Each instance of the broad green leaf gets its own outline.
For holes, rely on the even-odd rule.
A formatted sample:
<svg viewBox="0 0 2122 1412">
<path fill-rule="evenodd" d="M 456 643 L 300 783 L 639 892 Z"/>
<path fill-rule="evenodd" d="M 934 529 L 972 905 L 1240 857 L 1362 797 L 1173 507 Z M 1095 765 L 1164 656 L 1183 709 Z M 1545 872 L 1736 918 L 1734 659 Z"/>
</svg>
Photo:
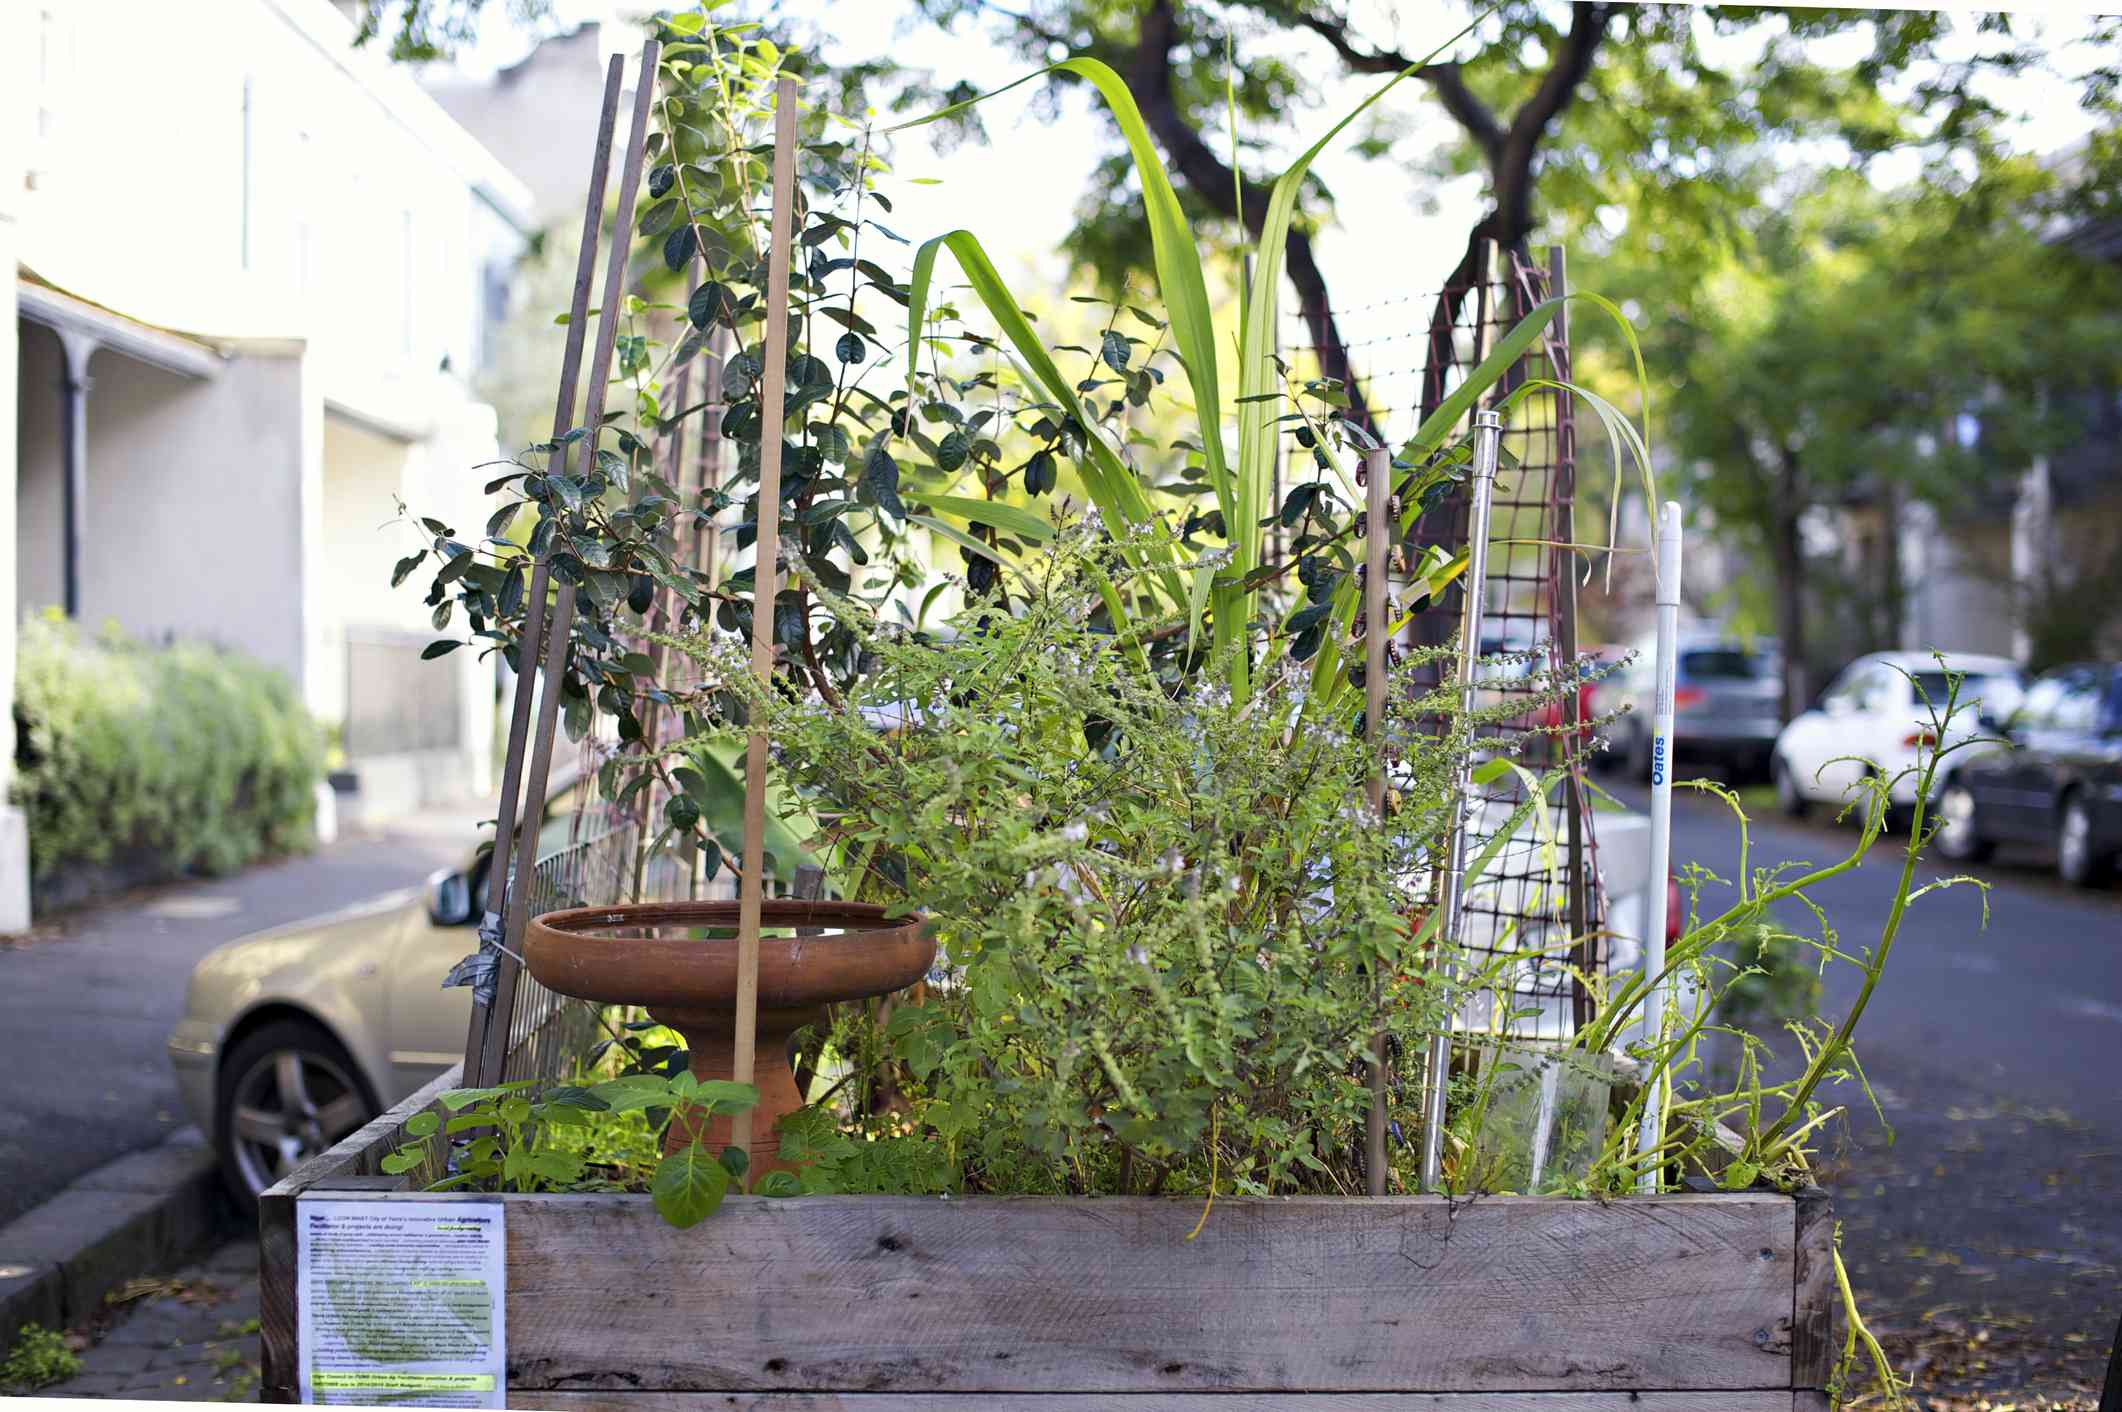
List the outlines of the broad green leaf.
<svg viewBox="0 0 2122 1412">
<path fill-rule="evenodd" d="M 680 1229 L 690 1228 L 714 1212 L 722 1202 L 729 1184 L 729 1175 L 718 1159 L 707 1152 L 699 1141 L 695 1141 L 681 1151 L 665 1156 L 658 1165 L 651 1186 L 652 1199 L 659 1212 L 669 1224 Z"/>
</svg>

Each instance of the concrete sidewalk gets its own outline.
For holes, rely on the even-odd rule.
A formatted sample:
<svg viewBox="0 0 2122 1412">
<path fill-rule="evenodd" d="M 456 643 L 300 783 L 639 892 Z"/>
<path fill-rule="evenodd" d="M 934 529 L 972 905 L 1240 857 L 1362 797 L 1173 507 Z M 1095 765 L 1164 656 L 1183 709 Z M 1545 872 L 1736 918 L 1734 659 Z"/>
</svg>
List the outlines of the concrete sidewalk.
<svg viewBox="0 0 2122 1412">
<path fill-rule="evenodd" d="M 150 889 L 60 916 L 27 936 L 0 940 L 0 1072 L 7 1076 L 8 1103 L 0 1106 L 0 1225 L 12 1220 L 113 1159 L 154 1146 L 191 1121 L 180 1105 L 165 1049 L 168 1032 L 181 1013 L 188 974 L 199 959 L 228 940 L 326 913 L 421 881 L 432 869 L 466 859 L 476 839 L 472 825 L 492 805 L 484 802 L 419 816 L 385 833 L 349 835 L 309 856 L 263 864 L 231 877 Z"/>
</svg>

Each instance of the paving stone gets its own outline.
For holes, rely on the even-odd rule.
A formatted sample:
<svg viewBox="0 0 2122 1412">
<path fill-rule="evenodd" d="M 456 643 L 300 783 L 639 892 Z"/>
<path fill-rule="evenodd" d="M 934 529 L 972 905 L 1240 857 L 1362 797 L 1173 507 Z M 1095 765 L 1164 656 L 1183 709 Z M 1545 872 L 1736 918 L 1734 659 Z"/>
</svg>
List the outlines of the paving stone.
<svg viewBox="0 0 2122 1412">
<path fill-rule="evenodd" d="M 83 1374 L 47 1392 L 68 1397 L 132 1397 L 171 1401 L 257 1400 L 259 1343 L 257 1332 L 237 1333 L 258 1314 L 255 1241 L 245 1238 L 216 1249 L 199 1262 L 171 1275 L 173 1293 L 149 1295 L 112 1308 L 96 1342 L 82 1352 Z"/>
</svg>

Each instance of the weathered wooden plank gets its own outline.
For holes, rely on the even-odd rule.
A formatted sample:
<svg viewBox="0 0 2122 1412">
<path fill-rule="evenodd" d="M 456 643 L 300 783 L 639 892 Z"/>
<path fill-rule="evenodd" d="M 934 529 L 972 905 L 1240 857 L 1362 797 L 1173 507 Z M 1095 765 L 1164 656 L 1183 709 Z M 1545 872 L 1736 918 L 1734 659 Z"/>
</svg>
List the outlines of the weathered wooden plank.
<svg viewBox="0 0 2122 1412">
<path fill-rule="evenodd" d="M 294 1216 L 296 1197 L 291 1178 L 262 1193 L 259 1204 L 260 1284 L 261 1400 L 268 1402 L 298 1402 L 298 1359 L 297 1260 Z"/>
<path fill-rule="evenodd" d="M 1792 1202 L 1772 1195 L 1667 1196 L 1606 1204 L 1539 1199 L 1350 1198 L 1220 1202 L 1198 1241 L 1184 1241 L 1200 1212 L 1192 1201 L 1141 1199 L 734 1198 L 704 1226 L 675 1232 L 632 1196 L 509 1199 L 511 1386 L 520 1389 L 901 1391 L 1291 1391 L 1791 1388 L 1788 1327 L 1794 1278 Z"/>
<path fill-rule="evenodd" d="M 698 1406 L 831 1408 L 830 1393 L 891 1392 L 908 1406 L 945 1405 L 929 1393 L 1050 1395 L 1053 1391 L 1214 1396 L 1214 1406 L 1301 1405 L 1292 1393 L 1384 1395 L 1382 1389 L 1497 1396 L 1543 1389 L 1778 1389 L 1778 1411 L 1789 1397 L 1800 1291 L 1797 1202 L 1762 1193 L 1591 1202 L 1517 1198 L 1221 1200 L 1198 1241 L 1182 1240 L 1200 1213 L 1192 1201 L 1099 1199 L 733 1198 L 708 1223 L 683 1233 L 664 1226 L 645 1197 L 508 1197 L 511 1379 L 519 1405 L 562 1407 L 607 1388 L 618 1405 L 660 1412 L 652 1393 L 698 1398 Z M 293 1394 L 293 1195 L 321 1181 L 368 1172 L 400 1140 L 404 1122 L 457 1080 L 450 1073 L 283 1183 L 284 1231 L 265 1223 L 267 1397 Z M 820 1403 L 728 1400 L 779 1387 L 829 1397 Z M 402 1195 L 333 1190 L 345 1199 L 405 1199 Z M 851 1400 L 845 1406 L 878 1412 L 893 1403 Z M 1690 1391 L 1691 1406 L 1723 1408 Z"/>
<path fill-rule="evenodd" d="M 1836 1361 L 1835 1315 L 1839 1299 L 1833 1270 L 1835 1221 L 1826 1191 L 1816 1186 L 1800 1190 L 1795 1197 L 1794 1294 L 1791 1339 L 1794 1389 L 1826 1389 Z"/>
<path fill-rule="evenodd" d="M 915 1393 L 724 1393 L 539 1392 L 534 1402 L 547 1412 L 923 1412 L 931 1408 L 949 1412 L 1100 1412 L 1111 1407 L 1133 1412 L 1378 1412 L 1789 1412 L 1792 1394 L 1782 1390 L 1724 1392 L 1614 1392 L 1237 1394 Z"/>
</svg>

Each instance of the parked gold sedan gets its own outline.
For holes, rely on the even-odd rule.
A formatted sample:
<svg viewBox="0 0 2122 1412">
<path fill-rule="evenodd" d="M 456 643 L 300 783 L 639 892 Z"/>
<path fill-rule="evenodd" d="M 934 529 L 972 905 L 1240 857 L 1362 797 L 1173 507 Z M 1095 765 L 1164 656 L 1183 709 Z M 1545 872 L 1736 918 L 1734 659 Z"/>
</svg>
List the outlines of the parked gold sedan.
<svg viewBox="0 0 2122 1412">
<path fill-rule="evenodd" d="M 476 924 L 487 901 L 487 854 L 482 848 L 459 869 L 437 872 L 421 887 L 403 889 L 342 911 L 230 942 L 202 958 L 190 977 L 185 1011 L 167 1043 L 183 1101 L 213 1142 L 229 1186 L 245 1205 L 302 1161 L 323 1150 L 455 1063 L 463 1054 L 470 1011 L 469 990 L 441 987 L 446 972 L 477 945 Z M 567 845 L 577 800 L 577 776 L 556 772 L 536 846 L 540 859 Z"/>
</svg>

